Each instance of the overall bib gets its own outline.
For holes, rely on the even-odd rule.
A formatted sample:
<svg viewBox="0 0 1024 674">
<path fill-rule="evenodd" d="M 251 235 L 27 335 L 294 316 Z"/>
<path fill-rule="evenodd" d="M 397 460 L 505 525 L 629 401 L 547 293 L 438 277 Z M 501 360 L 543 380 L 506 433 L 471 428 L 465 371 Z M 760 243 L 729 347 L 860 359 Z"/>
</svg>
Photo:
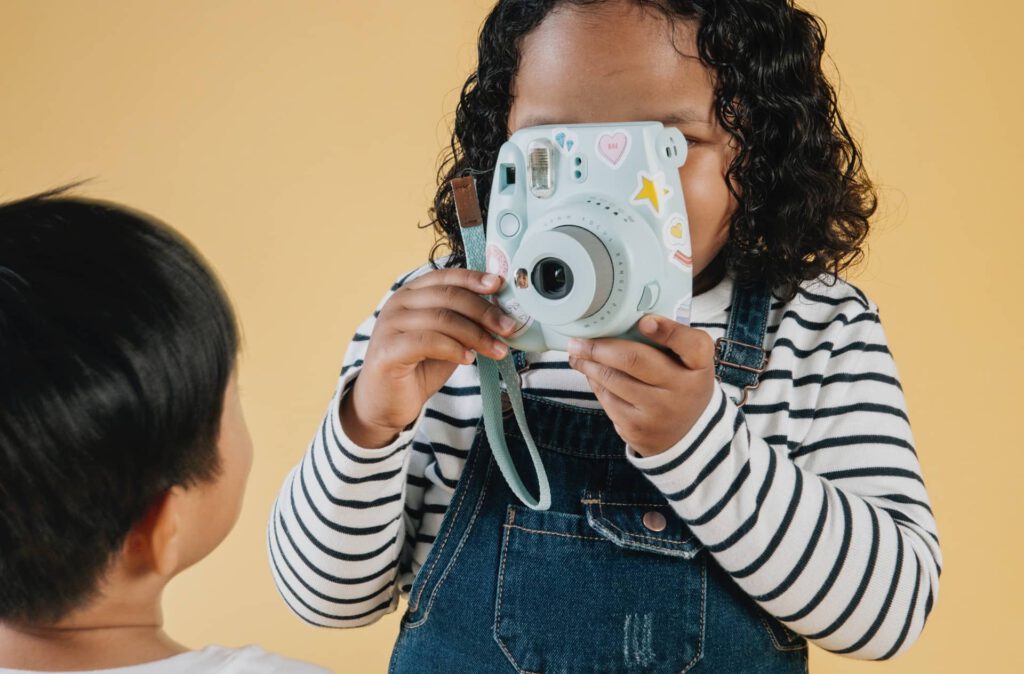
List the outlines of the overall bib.
<svg viewBox="0 0 1024 674">
<path fill-rule="evenodd" d="M 625 458 L 624 443 L 603 410 L 586 409 L 524 394 L 527 414 L 551 484 L 552 506 L 544 512 L 527 508 L 513 495 L 495 464 L 481 424 L 433 546 L 413 582 L 388 671 L 394 674 L 517 672 L 555 674 L 722 672 L 790 673 L 807 671 L 807 642 L 767 614 L 735 585 L 671 508 L 662 494 Z M 739 387 L 753 387 L 764 364 L 763 344 L 771 295 L 764 290 L 734 291 L 726 337 L 717 343 L 716 376 Z M 512 457 L 523 476 L 531 476 L 525 444 L 513 419 L 506 419 L 505 432 Z M 526 364 L 522 354 L 516 353 L 516 365 Z"/>
</svg>

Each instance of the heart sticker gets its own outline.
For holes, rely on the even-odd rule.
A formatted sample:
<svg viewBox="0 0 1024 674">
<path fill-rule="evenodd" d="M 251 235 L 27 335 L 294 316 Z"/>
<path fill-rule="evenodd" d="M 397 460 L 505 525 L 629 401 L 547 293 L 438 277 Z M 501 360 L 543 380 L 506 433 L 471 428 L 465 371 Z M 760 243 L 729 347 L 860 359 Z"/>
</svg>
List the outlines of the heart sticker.
<svg viewBox="0 0 1024 674">
<path fill-rule="evenodd" d="M 555 143 L 564 154 L 572 154 L 578 143 L 578 137 L 576 133 L 567 129 L 555 129 L 552 136 Z"/>
<path fill-rule="evenodd" d="M 681 247 L 685 250 L 689 250 L 689 229 L 686 217 L 680 213 L 672 213 L 666 219 L 663 228 L 663 237 L 665 245 L 671 247 Z"/>
<path fill-rule="evenodd" d="M 621 129 L 616 131 L 603 133 L 598 138 L 596 144 L 596 152 L 601 159 L 613 169 L 618 168 L 624 161 L 628 154 L 631 143 L 631 138 L 629 134 Z"/>
</svg>

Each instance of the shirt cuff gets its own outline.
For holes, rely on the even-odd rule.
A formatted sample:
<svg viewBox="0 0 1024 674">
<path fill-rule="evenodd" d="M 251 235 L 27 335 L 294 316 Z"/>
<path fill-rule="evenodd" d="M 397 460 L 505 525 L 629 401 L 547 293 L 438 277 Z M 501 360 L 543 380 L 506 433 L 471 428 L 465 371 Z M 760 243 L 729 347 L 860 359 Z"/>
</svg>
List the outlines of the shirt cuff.
<svg viewBox="0 0 1024 674">
<path fill-rule="evenodd" d="M 400 464 L 402 460 L 402 450 L 412 443 L 415 434 L 424 416 L 425 405 L 416 419 L 403 429 L 391 443 L 379 448 L 365 448 L 353 441 L 344 431 L 340 416 L 340 404 L 344 396 L 349 394 L 359 373 L 360 368 L 352 368 L 340 377 L 328 414 L 335 442 L 349 461 L 361 464 L 378 464 L 391 460 Z"/>
<path fill-rule="evenodd" d="M 691 429 L 674 445 L 661 453 L 646 457 L 639 454 L 627 444 L 626 455 L 629 462 L 650 478 L 663 492 L 674 492 L 693 481 L 706 461 L 726 443 L 731 441 L 735 433 L 739 410 L 720 385 L 716 385 L 714 392 L 705 408 Z"/>
</svg>

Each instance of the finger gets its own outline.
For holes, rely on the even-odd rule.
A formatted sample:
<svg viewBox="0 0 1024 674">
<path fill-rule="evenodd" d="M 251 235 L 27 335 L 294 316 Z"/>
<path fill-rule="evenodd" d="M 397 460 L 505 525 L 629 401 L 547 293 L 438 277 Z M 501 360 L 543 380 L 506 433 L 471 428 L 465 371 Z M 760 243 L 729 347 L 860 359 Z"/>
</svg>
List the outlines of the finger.
<svg viewBox="0 0 1024 674">
<path fill-rule="evenodd" d="M 591 388 L 604 410 L 612 421 L 621 438 L 622 433 L 619 429 L 630 416 L 638 412 L 637 408 L 627 401 L 606 388 L 600 381 L 588 378 Z"/>
<path fill-rule="evenodd" d="M 407 291 L 396 300 L 402 308 L 411 310 L 424 309 L 444 310 L 461 315 L 496 334 L 509 335 L 517 328 L 517 322 L 499 307 L 489 302 L 474 291 L 453 285 L 436 285 Z M 450 317 L 450 314 L 438 314 L 443 317 Z"/>
<path fill-rule="evenodd" d="M 630 407 L 634 407 L 648 398 L 655 392 L 652 387 L 615 368 L 592 361 L 579 359 L 571 356 L 570 361 L 571 366 L 585 375 L 591 383 L 592 388 L 598 387 L 625 401 Z"/>
<path fill-rule="evenodd" d="M 423 275 L 404 285 L 403 289 L 419 289 L 434 286 L 456 286 L 471 290 L 479 294 L 493 294 L 501 288 L 503 281 L 501 277 L 493 274 L 461 268 L 435 270 Z"/>
<path fill-rule="evenodd" d="M 472 363 L 475 358 L 475 354 L 463 346 L 458 340 L 441 333 L 425 331 L 391 334 L 383 347 L 387 359 L 393 363 L 405 366 L 415 366 L 426 360 L 436 360 L 465 365 Z"/>
<path fill-rule="evenodd" d="M 405 311 L 392 319 L 391 327 L 401 333 L 424 332 L 437 332 L 457 340 L 464 348 L 473 350 L 496 359 L 504 358 L 508 351 L 508 346 L 493 336 L 478 323 L 453 310 L 443 307 L 427 309 L 414 309 Z"/>
<path fill-rule="evenodd" d="M 687 369 L 696 370 L 714 367 L 714 342 L 708 334 L 702 331 L 679 323 L 670 319 L 652 314 L 642 317 L 638 326 L 641 334 L 658 344 L 665 346 L 678 355 Z"/>
<path fill-rule="evenodd" d="M 649 385 L 660 386 L 668 382 L 679 367 L 679 363 L 669 355 L 649 345 L 634 341 L 621 339 L 603 339 L 583 340 L 574 338 L 569 341 L 569 354 L 574 357 L 595 362 L 620 370 Z"/>
</svg>

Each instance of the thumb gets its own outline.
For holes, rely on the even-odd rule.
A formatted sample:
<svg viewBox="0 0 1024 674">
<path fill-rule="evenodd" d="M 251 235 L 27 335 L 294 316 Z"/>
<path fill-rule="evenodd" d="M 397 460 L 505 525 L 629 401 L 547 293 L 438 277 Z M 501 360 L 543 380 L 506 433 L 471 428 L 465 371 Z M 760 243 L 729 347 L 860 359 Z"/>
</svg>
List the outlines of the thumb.
<svg viewBox="0 0 1024 674">
<path fill-rule="evenodd" d="M 713 367 L 715 348 L 713 339 L 705 332 L 658 315 L 650 314 L 643 317 L 639 322 L 638 327 L 641 334 L 656 343 L 667 348 L 678 356 L 686 368 L 695 370 Z"/>
</svg>

